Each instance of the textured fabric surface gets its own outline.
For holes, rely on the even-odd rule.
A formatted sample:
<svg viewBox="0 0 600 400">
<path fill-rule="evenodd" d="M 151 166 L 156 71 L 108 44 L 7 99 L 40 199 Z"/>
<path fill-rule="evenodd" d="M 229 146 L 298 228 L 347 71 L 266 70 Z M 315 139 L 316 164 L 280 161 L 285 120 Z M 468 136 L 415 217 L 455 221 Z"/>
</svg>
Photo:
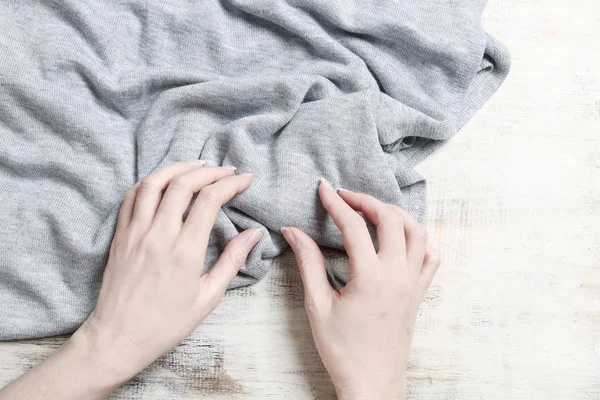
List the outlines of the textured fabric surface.
<svg viewBox="0 0 600 400">
<path fill-rule="evenodd" d="M 423 221 L 425 213 L 425 182 L 413 167 L 459 129 L 502 82 L 510 66 L 505 48 L 481 30 L 482 0 L 383 0 L 378 2 L 294 0 L 159 1 L 23 0 L 0 2 L 0 339 L 23 338 L 72 332 L 85 319 L 95 304 L 122 194 L 138 180 L 167 163 L 203 158 L 211 165 L 232 165 L 257 175 L 251 188 L 233 200 L 221 213 L 212 236 L 205 269 L 213 263 L 223 246 L 241 230 L 265 225 L 269 230 L 231 286 L 251 284 L 265 275 L 273 258 L 286 248 L 279 227 L 298 226 L 327 248 L 342 249 L 341 237 L 317 199 L 316 189 L 321 176 L 336 186 L 365 192 L 403 207 Z"/>
</svg>

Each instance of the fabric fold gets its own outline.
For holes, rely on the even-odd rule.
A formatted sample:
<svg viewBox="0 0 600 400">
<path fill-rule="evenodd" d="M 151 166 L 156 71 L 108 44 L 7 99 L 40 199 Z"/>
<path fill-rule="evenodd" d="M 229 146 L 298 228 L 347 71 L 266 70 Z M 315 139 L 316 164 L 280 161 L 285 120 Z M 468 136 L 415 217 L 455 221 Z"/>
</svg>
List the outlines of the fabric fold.
<svg viewBox="0 0 600 400">
<path fill-rule="evenodd" d="M 122 196 L 128 188 L 153 171 L 171 162 L 204 159 L 211 165 L 231 165 L 256 175 L 252 187 L 229 203 L 220 214 L 211 237 L 204 268 L 210 268 L 228 241 L 245 228 L 264 226 L 268 231 L 230 287 L 252 284 L 265 276 L 273 259 L 287 248 L 278 230 L 283 226 L 296 226 L 309 233 L 322 247 L 344 250 L 339 232 L 321 205 L 315 191 L 322 176 L 336 186 L 364 192 L 403 207 L 422 222 L 426 212 L 426 183 L 413 167 L 458 131 L 496 90 L 508 72 L 510 62 L 506 49 L 482 30 L 480 18 L 485 1 L 387 0 L 369 3 L 354 1 L 236 0 L 192 2 L 177 0 L 160 2 L 68 0 L 60 1 L 1 2 L 0 8 L 0 219 L 0 340 L 61 334 L 74 331 L 94 307 Z M 345 275 L 330 270 L 331 279 L 342 285 Z"/>
</svg>

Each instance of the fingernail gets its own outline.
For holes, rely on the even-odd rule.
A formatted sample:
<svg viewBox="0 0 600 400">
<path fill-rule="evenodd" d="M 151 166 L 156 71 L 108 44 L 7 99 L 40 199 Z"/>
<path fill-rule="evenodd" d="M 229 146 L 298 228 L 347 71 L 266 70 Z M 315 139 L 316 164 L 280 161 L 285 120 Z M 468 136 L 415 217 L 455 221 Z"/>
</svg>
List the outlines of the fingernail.
<svg viewBox="0 0 600 400">
<path fill-rule="evenodd" d="M 254 174 L 250 173 L 244 173 L 242 174 L 237 175 L 240 176 L 249 176 L 254 177 Z"/>
<path fill-rule="evenodd" d="M 339 193 L 344 192 L 350 192 L 350 190 L 342 188 L 341 188 L 337 189 L 338 194 Z"/>
<path fill-rule="evenodd" d="M 189 162 L 191 163 L 189 164 L 196 165 L 202 166 L 206 164 L 206 160 L 194 160 Z"/>
<path fill-rule="evenodd" d="M 294 243 L 295 243 L 296 239 L 294 234 L 290 229 L 286 227 L 282 227 L 280 230 L 286 241 L 291 245 Z"/>
<path fill-rule="evenodd" d="M 329 189 L 330 189 L 334 190 L 333 189 L 331 185 L 328 180 L 324 178 L 320 178 L 320 183 L 322 184 Z"/>
<path fill-rule="evenodd" d="M 255 228 L 251 235 L 250 234 L 249 240 L 255 241 L 259 241 L 263 236 L 266 231 L 267 230 L 263 227 L 259 228 Z"/>
<path fill-rule="evenodd" d="M 230 166 L 223 166 L 223 168 L 228 169 L 235 171 L 237 170 L 237 168 L 233 166 L 229 165 Z"/>
</svg>

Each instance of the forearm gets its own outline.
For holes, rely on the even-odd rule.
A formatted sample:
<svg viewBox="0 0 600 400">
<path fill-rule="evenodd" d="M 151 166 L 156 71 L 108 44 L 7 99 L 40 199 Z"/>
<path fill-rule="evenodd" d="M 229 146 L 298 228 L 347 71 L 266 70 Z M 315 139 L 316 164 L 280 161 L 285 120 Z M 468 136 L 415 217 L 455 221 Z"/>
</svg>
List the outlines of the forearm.
<svg viewBox="0 0 600 400">
<path fill-rule="evenodd" d="M 99 354 L 89 337 L 78 331 L 52 356 L 32 369 L 0 391 L 0 400 L 33 399 L 104 399 L 115 389 L 130 378 L 118 369 L 112 369 L 112 356 Z"/>
</svg>

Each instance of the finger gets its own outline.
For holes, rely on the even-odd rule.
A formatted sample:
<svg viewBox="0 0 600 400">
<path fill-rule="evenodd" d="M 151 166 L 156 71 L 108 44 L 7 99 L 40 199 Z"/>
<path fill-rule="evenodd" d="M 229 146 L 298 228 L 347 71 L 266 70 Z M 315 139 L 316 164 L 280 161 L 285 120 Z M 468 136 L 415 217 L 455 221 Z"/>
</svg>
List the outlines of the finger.
<svg viewBox="0 0 600 400">
<path fill-rule="evenodd" d="M 256 229 L 249 229 L 239 234 L 229 242 L 220 256 L 208 273 L 203 276 L 203 279 L 208 288 L 208 293 L 219 296 L 223 294 L 244 264 L 249 253 L 264 235 L 265 228 L 258 228 Z"/>
<path fill-rule="evenodd" d="M 216 182 L 201 189 L 182 229 L 179 240 L 202 249 L 206 249 L 211 231 L 215 223 L 222 206 L 237 194 L 241 193 L 251 185 L 254 175 L 248 174 L 239 175 L 226 177 Z"/>
<path fill-rule="evenodd" d="M 161 201 L 155 217 L 153 225 L 161 230 L 166 229 L 170 231 L 179 231 L 182 225 L 182 217 L 189 205 L 193 195 L 204 187 L 217 181 L 225 177 L 234 175 L 235 168 L 231 167 L 206 167 L 194 169 L 176 176 L 170 181 Z"/>
<path fill-rule="evenodd" d="M 393 206 L 396 212 L 404 222 L 404 229 L 406 240 L 406 248 L 408 265 L 417 271 L 419 270 L 422 265 L 428 241 L 428 237 L 427 230 L 406 211 L 398 206 Z"/>
<path fill-rule="evenodd" d="M 342 199 L 325 179 L 322 179 L 319 188 L 319 192 L 320 198 L 324 207 L 328 211 L 336 225 L 341 231 L 345 249 L 350 259 L 352 268 L 358 268 L 354 271 L 350 271 L 351 275 L 357 276 L 361 273 L 358 269 L 366 268 L 376 255 L 373 243 L 364 220 L 361 216 L 357 213 Z"/>
<path fill-rule="evenodd" d="M 157 210 L 162 196 L 162 192 L 167 186 L 171 179 L 175 176 L 203 166 L 205 162 L 201 160 L 176 163 L 170 164 L 162 168 L 143 178 L 140 183 L 131 223 L 143 231 L 146 231 L 150 226 Z"/>
<path fill-rule="evenodd" d="M 307 306 L 307 311 L 312 312 L 317 308 L 331 303 L 332 298 L 335 293 L 328 280 L 326 270 L 324 258 L 317 244 L 304 232 L 296 228 L 289 228 L 285 227 L 280 230 L 284 237 L 294 252 L 304 286 L 305 298 L 305 302 Z"/>
<path fill-rule="evenodd" d="M 420 273 L 419 279 L 421 286 L 425 289 L 429 287 L 432 282 L 435 275 L 441 263 L 441 260 L 438 252 L 429 244 L 427 244 L 422 266 Z"/>
<path fill-rule="evenodd" d="M 125 228 L 130 224 L 133 213 L 139 186 L 139 182 L 125 193 L 123 201 L 119 212 L 117 226 L 117 230 L 121 230 Z"/>
<path fill-rule="evenodd" d="M 388 204 L 384 203 L 369 195 L 361 193 L 356 193 L 345 189 L 341 189 L 337 192 L 345 202 L 356 211 L 360 211 L 377 229 L 377 236 L 379 244 L 379 253 L 380 257 L 392 257 L 398 255 L 405 256 L 406 249 L 403 220 L 397 212 Z"/>
</svg>

